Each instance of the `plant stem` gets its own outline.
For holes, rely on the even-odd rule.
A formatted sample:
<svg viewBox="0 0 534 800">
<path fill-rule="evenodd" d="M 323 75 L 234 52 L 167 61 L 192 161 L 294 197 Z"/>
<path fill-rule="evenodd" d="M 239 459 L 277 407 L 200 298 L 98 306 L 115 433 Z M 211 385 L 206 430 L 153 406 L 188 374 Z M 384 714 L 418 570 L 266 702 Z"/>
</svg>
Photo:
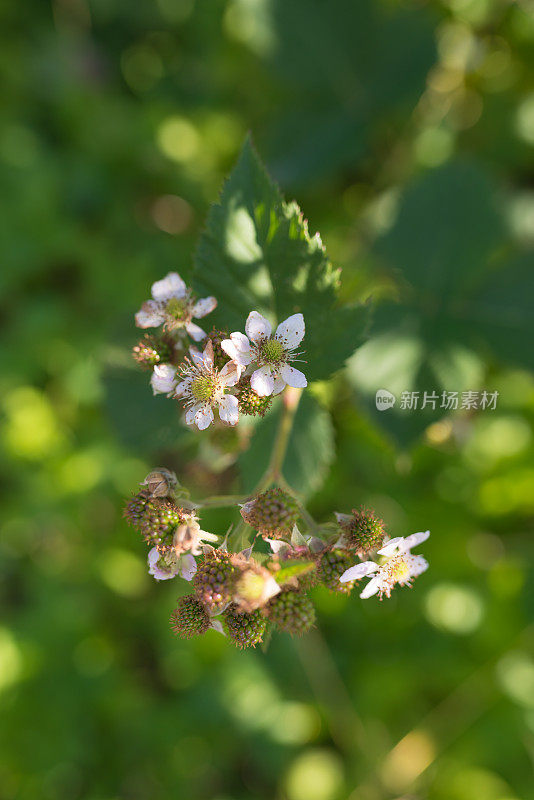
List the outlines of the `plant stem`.
<svg viewBox="0 0 534 800">
<path fill-rule="evenodd" d="M 195 504 L 199 508 L 219 508 L 230 507 L 245 502 L 247 498 L 247 495 L 221 495 L 219 496 L 212 496 L 207 498 L 200 502 Z"/>
<path fill-rule="evenodd" d="M 288 386 L 283 396 L 283 409 L 281 418 L 268 467 L 256 490 L 267 488 L 271 483 L 279 481 L 281 476 L 281 471 L 286 453 L 293 424 L 294 419 L 302 393 L 302 389 L 298 389 Z"/>
</svg>

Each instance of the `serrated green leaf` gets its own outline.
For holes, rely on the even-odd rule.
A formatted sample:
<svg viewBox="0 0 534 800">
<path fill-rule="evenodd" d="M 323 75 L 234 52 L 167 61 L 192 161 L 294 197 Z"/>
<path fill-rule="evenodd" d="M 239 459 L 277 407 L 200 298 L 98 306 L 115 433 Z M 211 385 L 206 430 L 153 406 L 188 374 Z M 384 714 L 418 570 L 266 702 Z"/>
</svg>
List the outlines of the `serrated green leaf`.
<svg viewBox="0 0 534 800">
<path fill-rule="evenodd" d="M 194 285 L 199 294 L 213 294 L 219 299 L 219 305 L 211 320 L 220 327 L 243 331 L 246 318 L 251 310 L 258 309 L 277 323 L 297 312 L 303 312 L 306 324 L 306 335 L 302 346 L 306 363 L 304 370 L 309 380 L 325 379 L 341 367 L 362 341 L 368 319 L 368 306 L 339 307 L 337 299 L 339 271 L 333 268 L 327 257 L 319 236 L 310 236 L 301 212 L 296 203 L 286 203 L 268 176 L 248 139 L 237 163 L 223 189 L 220 202 L 212 207 L 195 256 Z"/>
<path fill-rule="evenodd" d="M 282 474 L 289 485 L 304 497 L 308 496 L 319 489 L 323 482 L 334 457 L 334 433 L 330 414 L 306 391 L 302 396 L 295 417 L 294 422 L 282 468 Z M 280 404 L 256 426 L 248 449 L 238 458 L 244 491 L 249 492 L 255 488 L 267 468 L 282 409 Z"/>
</svg>

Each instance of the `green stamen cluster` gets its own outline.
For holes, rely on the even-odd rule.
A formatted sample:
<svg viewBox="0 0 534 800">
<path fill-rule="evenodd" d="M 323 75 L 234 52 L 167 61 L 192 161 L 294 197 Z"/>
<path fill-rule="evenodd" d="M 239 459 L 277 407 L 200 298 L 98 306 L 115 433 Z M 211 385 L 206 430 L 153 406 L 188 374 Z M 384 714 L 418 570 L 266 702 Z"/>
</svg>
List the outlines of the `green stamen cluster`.
<svg viewBox="0 0 534 800">
<path fill-rule="evenodd" d="M 194 379 L 191 385 L 191 393 L 195 400 L 200 401 L 209 401 L 214 395 L 216 388 L 216 379 L 207 375 L 202 375 Z"/>
<path fill-rule="evenodd" d="M 317 575 L 320 582 L 327 586 L 327 588 L 334 592 L 346 594 L 350 594 L 354 585 L 354 581 L 343 583 L 339 581 L 340 576 L 354 563 L 354 557 L 349 555 L 348 551 L 337 549 L 325 551 L 318 560 Z"/>
<path fill-rule="evenodd" d="M 264 634 L 267 622 L 259 609 L 252 612 L 253 613 L 240 612 L 235 605 L 230 605 L 223 614 L 224 626 L 229 638 L 238 648 L 243 649 L 250 647 L 254 647 L 261 642 Z"/>
<path fill-rule="evenodd" d="M 272 364 L 277 364 L 284 360 L 285 349 L 281 341 L 275 338 L 265 339 L 260 346 L 260 351 L 261 361 Z"/>
<path fill-rule="evenodd" d="M 181 298 L 171 297 L 168 301 L 165 307 L 165 313 L 176 322 L 186 322 L 189 318 L 189 302 L 188 298 Z"/>
<path fill-rule="evenodd" d="M 193 584 L 198 600 L 214 613 L 222 610 L 225 605 L 230 601 L 234 585 L 239 573 L 231 560 L 231 555 L 225 551 L 213 549 L 204 556 L 203 562 L 199 564 L 193 580 Z"/>
<path fill-rule="evenodd" d="M 298 506 L 295 500 L 286 492 L 279 488 L 272 488 L 256 496 L 253 500 L 246 503 L 241 510 L 241 514 L 245 522 L 268 538 L 282 538 L 290 534 L 299 516 Z"/>
<path fill-rule="evenodd" d="M 280 629 L 294 635 L 301 635 L 309 631 L 315 622 L 316 617 L 313 603 L 307 595 L 298 590 L 284 590 L 270 600 L 266 607 L 267 618 Z"/>
<path fill-rule="evenodd" d="M 141 368 L 146 369 L 151 369 L 156 365 L 162 363 L 169 363 L 172 359 L 172 348 L 169 342 L 162 337 L 159 337 L 152 334 L 145 334 L 143 338 L 133 347 L 132 354 L 134 359 Z"/>
<path fill-rule="evenodd" d="M 358 510 L 353 509 L 351 519 L 341 523 L 342 532 L 349 548 L 356 550 L 357 553 L 364 554 L 370 551 L 380 548 L 383 543 L 386 534 L 385 529 L 384 522 L 375 515 L 374 511 L 362 507 Z"/>
<path fill-rule="evenodd" d="M 203 634 L 210 628 L 210 618 L 204 607 L 194 595 L 190 594 L 179 599 L 177 607 L 171 614 L 170 619 L 171 627 L 175 634 L 187 639 Z"/>
</svg>

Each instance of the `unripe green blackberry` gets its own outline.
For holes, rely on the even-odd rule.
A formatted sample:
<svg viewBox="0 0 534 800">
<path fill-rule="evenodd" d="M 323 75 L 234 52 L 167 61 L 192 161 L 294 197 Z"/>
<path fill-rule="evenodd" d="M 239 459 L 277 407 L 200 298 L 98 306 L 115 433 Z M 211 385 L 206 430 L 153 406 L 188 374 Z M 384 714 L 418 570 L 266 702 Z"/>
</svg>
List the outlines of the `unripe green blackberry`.
<svg viewBox="0 0 534 800">
<path fill-rule="evenodd" d="M 293 634 L 301 635 L 310 630 L 316 619 L 315 610 L 311 600 L 303 591 L 289 590 L 284 590 L 269 601 L 265 609 L 268 619 L 283 631 Z"/>
<path fill-rule="evenodd" d="M 238 406 L 241 413 L 252 416 L 264 416 L 266 412 L 270 409 L 273 399 L 272 395 L 260 397 L 251 387 L 249 378 L 243 378 L 236 386 L 236 395 L 238 399 Z"/>
<path fill-rule="evenodd" d="M 362 555 L 370 551 L 378 549 L 382 546 L 386 533 L 383 521 L 376 516 L 374 511 L 362 507 L 358 510 L 352 509 L 352 515 L 338 515 L 338 519 L 345 540 L 348 548 L 353 549 L 358 553 Z"/>
<path fill-rule="evenodd" d="M 172 543 L 172 535 L 175 529 L 186 521 L 191 515 L 186 513 L 183 508 L 168 500 L 149 497 L 147 491 L 142 491 L 129 500 L 124 510 L 124 516 L 133 526 L 139 529 L 148 545 L 157 547 L 162 554 Z"/>
<path fill-rule="evenodd" d="M 170 620 L 171 627 L 175 634 L 185 638 L 191 638 L 195 636 L 204 634 L 210 628 L 210 618 L 201 602 L 191 593 L 179 599 L 176 609 L 171 613 Z"/>
<path fill-rule="evenodd" d="M 225 551 L 215 549 L 209 551 L 199 565 L 193 579 L 193 585 L 198 598 L 208 609 L 216 613 L 221 610 L 230 601 L 236 579 L 240 572 L 232 563 L 230 554 Z"/>
<path fill-rule="evenodd" d="M 141 368 L 149 370 L 158 364 L 171 362 L 173 357 L 173 348 L 172 343 L 168 338 L 159 336 L 152 334 L 145 334 L 141 340 L 133 347 L 132 354 L 134 359 Z"/>
<path fill-rule="evenodd" d="M 242 506 L 241 513 L 243 520 L 265 537 L 272 538 L 283 538 L 290 535 L 299 515 L 297 503 L 288 493 L 279 488 L 272 488 L 260 494 Z"/>
<path fill-rule="evenodd" d="M 251 613 L 244 612 L 240 612 L 233 603 L 223 612 L 224 626 L 229 637 L 239 649 L 244 649 L 250 647 L 254 647 L 261 642 L 264 634 L 267 622 L 259 609 L 256 610 Z"/>
<path fill-rule="evenodd" d="M 222 349 L 221 344 L 223 340 L 229 338 L 229 332 L 226 330 L 222 330 L 213 328 L 207 337 L 212 341 L 214 366 L 217 369 L 221 369 L 229 360 L 228 354 Z"/>
<path fill-rule="evenodd" d="M 318 560 L 317 571 L 317 575 L 319 582 L 323 583 L 332 591 L 347 594 L 349 595 L 354 585 L 354 581 L 343 583 L 339 581 L 340 576 L 350 567 L 353 566 L 354 560 L 347 550 L 334 549 L 323 552 Z"/>
</svg>

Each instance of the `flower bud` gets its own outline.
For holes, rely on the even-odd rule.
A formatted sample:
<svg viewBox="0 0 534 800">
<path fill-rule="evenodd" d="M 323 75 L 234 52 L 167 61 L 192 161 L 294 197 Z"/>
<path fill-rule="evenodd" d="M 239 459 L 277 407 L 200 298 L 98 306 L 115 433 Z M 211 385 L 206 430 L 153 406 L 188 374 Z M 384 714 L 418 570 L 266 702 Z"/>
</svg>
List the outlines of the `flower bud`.
<svg viewBox="0 0 534 800">
<path fill-rule="evenodd" d="M 318 559 L 317 574 L 318 580 L 327 586 L 331 591 L 340 593 L 349 594 L 354 586 L 354 581 L 343 583 L 339 581 L 340 576 L 354 563 L 354 558 L 350 555 L 348 551 L 337 548 L 325 551 Z"/>
<path fill-rule="evenodd" d="M 263 608 L 270 599 L 280 592 L 280 587 L 269 570 L 259 564 L 254 559 L 246 560 L 239 556 L 233 559 L 234 563 L 238 568 L 240 573 L 235 582 L 234 595 L 234 603 L 238 610 L 250 613 L 259 608 Z"/>
<path fill-rule="evenodd" d="M 268 622 L 258 609 L 249 613 L 241 611 L 233 603 L 223 613 L 224 626 L 229 638 L 238 648 L 243 649 L 250 647 L 254 647 L 261 642 Z"/>
<path fill-rule="evenodd" d="M 206 553 L 201 563 L 197 566 L 197 571 L 193 579 L 193 583 L 198 599 L 213 613 L 220 612 L 231 599 L 239 572 L 232 562 L 231 556 L 228 552 L 218 549 L 213 549 Z"/>
<path fill-rule="evenodd" d="M 177 479 L 175 474 L 164 468 L 154 470 L 148 474 L 144 481 L 139 485 L 147 487 L 148 492 L 152 498 L 164 497 L 170 494 L 172 488 L 178 484 Z"/>
<path fill-rule="evenodd" d="M 347 548 L 354 550 L 361 555 L 380 548 L 384 541 L 386 533 L 385 532 L 384 522 L 376 516 L 374 511 L 361 507 L 359 510 L 353 509 L 352 515 L 336 514 L 337 519 L 343 534 L 343 538 Z"/>
<path fill-rule="evenodd" d="M 244 521 L 256 530 L 263 536 L 273 538 L 281 538 L 289 536 L 299 516 L 297 503 L 288 493 L 279 488 L 272 488 L 258 495 L 243 505 L 241 509 L 241 515 Z"/>
<path fill-rule="evenodd" d="M 204 634 L 210 627 L 210 617 L 205 608 L 193 594 L 189 594 L 179 599 L 176 609 L 171 614 L 170 619 L 171 627 L 175 634 L 185 638 L 191 638 L 198 635 Z"/>
<path fill-rule="evenodd" d="M 315 610 L 311 599 L 303 592 L 290 589 L 281 592 L 270 600 L 265 610 L 268 619 L 280 629 L 291 634 L 301 635 L 310 630 L 316 619 Z"/>
</svg>

